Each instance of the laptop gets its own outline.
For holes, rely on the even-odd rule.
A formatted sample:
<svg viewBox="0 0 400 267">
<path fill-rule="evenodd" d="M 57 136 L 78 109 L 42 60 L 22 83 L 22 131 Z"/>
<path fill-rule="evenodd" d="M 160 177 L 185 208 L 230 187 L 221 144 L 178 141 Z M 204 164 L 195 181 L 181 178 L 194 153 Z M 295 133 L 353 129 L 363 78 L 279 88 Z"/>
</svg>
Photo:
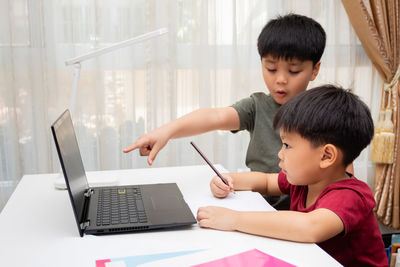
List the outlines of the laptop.
<svg viewBox="0 0 400 267">
<path fill-rule="evenodd" d="M 85 234 L 108 234 L 185 226 L 195 224 L 196 220 L 193 215 L 176 183 L 147 184 L 123 186 L 89 187 L 69 110 L 67 110 L 52 124 L 51 128 L 59 158 L 79 232 L 81 237 Z"/>
</svg>

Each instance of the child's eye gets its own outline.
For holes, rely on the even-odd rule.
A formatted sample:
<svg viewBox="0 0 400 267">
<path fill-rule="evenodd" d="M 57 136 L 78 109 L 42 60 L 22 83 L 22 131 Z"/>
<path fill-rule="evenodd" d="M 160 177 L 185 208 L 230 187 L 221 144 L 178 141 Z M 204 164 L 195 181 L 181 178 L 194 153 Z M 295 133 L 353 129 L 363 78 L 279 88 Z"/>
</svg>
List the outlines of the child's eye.
<svg viewBox="0 0 400 267">
<path fill-rule="evenodd" d="M 292 74 L 296 74 L 300 73 L 300 71 L 288 71 Z"/>
<path fill-rule="evenodd" d="M 266 68 L 268 72 L 274 73 L 275 71 L 276 73 L 276 69 L 270 69 Z"/>
<path fill-rule="evenodd" d="M 286 149 L 290 148 L 290 145 L 286 144 L 288 143 L 283 143 L 283 145 L 285 148 Z"/>
</svg>

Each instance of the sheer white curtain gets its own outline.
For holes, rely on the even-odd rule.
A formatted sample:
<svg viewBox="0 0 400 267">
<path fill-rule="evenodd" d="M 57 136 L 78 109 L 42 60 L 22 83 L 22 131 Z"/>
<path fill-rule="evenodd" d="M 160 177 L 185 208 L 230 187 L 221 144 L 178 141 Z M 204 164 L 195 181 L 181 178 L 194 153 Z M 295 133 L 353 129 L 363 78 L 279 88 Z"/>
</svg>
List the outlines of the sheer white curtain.
<svg viewBox="0 0 400 267">
<path fill-rule="evenodd" d="M 50 125 L 69 104 L 72 80 L 72 68 L 64 65 L 66 59 L 166 26 L 170 33 L 156 39 L 111 53 L 83 63 L 73 118 L 86 170 L 99 170 L 147 167 L 146 159 L 138 156 L 137 152 L 122 154 L 122 149 L 146 132 L 200 107 L 228 106 L 253 92 L 267 90 L 262 79 L 260 61 L 256 46 L 258 34 L 269 19 L 291 12 L 307 15 L 321 23 L 327 33 L 327 47 L 323 56 L 320 74 L 310 87 L 325 83 L 334 83 L 353 88 L 372 109 L 375 114 L 380 81 L 353 31 L 340 1 L 331 0 L 321 1 L 210 0 L 206 1 L 166 0 L 62 0 L 58 1 L 44 0 L 1 0 L 0 6 L 0 111 L 0 211 L 24 174 L 58 172 L 59 165 L 50 131 Z M 215 163 L 221 163 L 230 171 L 243 170 L 249 133 L 212 132 L 196 137 L 170 141 L 157 157 L 154 166 L 194 165 L 204 163 L 188 143 L 193 139 Z M 355 170 L 360 179 L 372 183 L 373 175 L 367 150 L 355 161 Z"/>
</svg>

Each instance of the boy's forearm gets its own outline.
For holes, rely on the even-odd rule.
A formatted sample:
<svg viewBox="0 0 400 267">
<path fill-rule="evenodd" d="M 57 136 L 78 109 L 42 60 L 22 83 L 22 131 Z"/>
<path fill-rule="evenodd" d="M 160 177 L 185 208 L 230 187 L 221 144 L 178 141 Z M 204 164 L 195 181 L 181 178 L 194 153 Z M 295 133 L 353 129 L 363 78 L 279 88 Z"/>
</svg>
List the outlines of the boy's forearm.
<svg viewBox="0 0 400 267">
<path fill-rule="evenodd" d="M 290 211 L 274 211 L 270 212 L 238 212 L 234 230 L 251 234 L 299 242 L 320 242 L 311 229 L 312 227 L 309 222 L 305 213 Z"/>
<path fill-rule="evenodd" d="M 299 242 L 304 242 L 319 243 L 327 240 L 345 231 L 343 222 L 339 216 L 331 210 L 323 208 L 319 208 L 310 212 L 284 211 L 258 212 L 241 212 L 235 211 L 236 214 L 233 218 L 234 225 L 233 226 L 234 230 L 252 234 Z"/>
<path fill-rule="evenodd" d="M 232 108 L 228 107 L 229 108 L 205 108 L 199 109 L 183 116 L 161 127 L 166 127 L 169 133 L 171 139 L 179 138 L 184 137 L 196 135 L 215 130 L 233 130 L 239 127 L 238 122 L 238 116 Z"/>
<path fill-rule="evenodd" d="M 258 192 L 262 194 L 265 194 L 267 189 L 266 188 L 267 184 L 266 183 L 266 179 L 265 173 L 255 172 L 241 172 L 239 173 L 230 173 L 226 174 L 228 175 L 233 179 L 234 189 L 234 190 L 241 191 L 253 191 Z"/>
<path fill-rule="evenodd" d="M 276 195 L 280 195 L 282 194 L 277 186 L 277 179 L 278 173 L 250 172 L 242 172 L 238 173 L 227 173 L 233 179 L 234 189 L 240 191 L 246 190 L 250 190 L 255 192 L 259 192 L 261 194 Z"/>
<path fill-rule="evenodd" d="M 171 139 L 179 138 L 201 134 L 212 130 L 212 126 L 209 119 L 208 120 L 209 114 L 209 109 L 199 109 L 183 116 L 167 124 L 170 130 L 171 135 Z"/>
</svg>

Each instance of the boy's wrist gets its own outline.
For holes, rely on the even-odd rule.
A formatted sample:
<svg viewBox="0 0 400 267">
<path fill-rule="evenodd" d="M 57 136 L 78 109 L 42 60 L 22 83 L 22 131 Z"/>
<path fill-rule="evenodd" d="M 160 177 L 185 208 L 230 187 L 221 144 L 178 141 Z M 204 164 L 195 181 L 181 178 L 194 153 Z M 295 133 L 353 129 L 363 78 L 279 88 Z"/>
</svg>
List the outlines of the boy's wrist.
<svg viewBox="0 0 400 267">
<path fill-rule="evenodd" d="M 177 131 L 174 126 L 173 124 L 169 123 L 161 127 L 161 129 L 164 133 L 165 137 L 166 135 L 167 140 L 173 139 L 175 134 Z"/>
<path fill-rule="evenodd" d="M 233 223 L 232 222 L 232 227 L 234 231 L 240 231 L 240 224 L 243 213 L 244 212 L 237 211 L 233 211 L 232 217 Z"/>
</svg>

